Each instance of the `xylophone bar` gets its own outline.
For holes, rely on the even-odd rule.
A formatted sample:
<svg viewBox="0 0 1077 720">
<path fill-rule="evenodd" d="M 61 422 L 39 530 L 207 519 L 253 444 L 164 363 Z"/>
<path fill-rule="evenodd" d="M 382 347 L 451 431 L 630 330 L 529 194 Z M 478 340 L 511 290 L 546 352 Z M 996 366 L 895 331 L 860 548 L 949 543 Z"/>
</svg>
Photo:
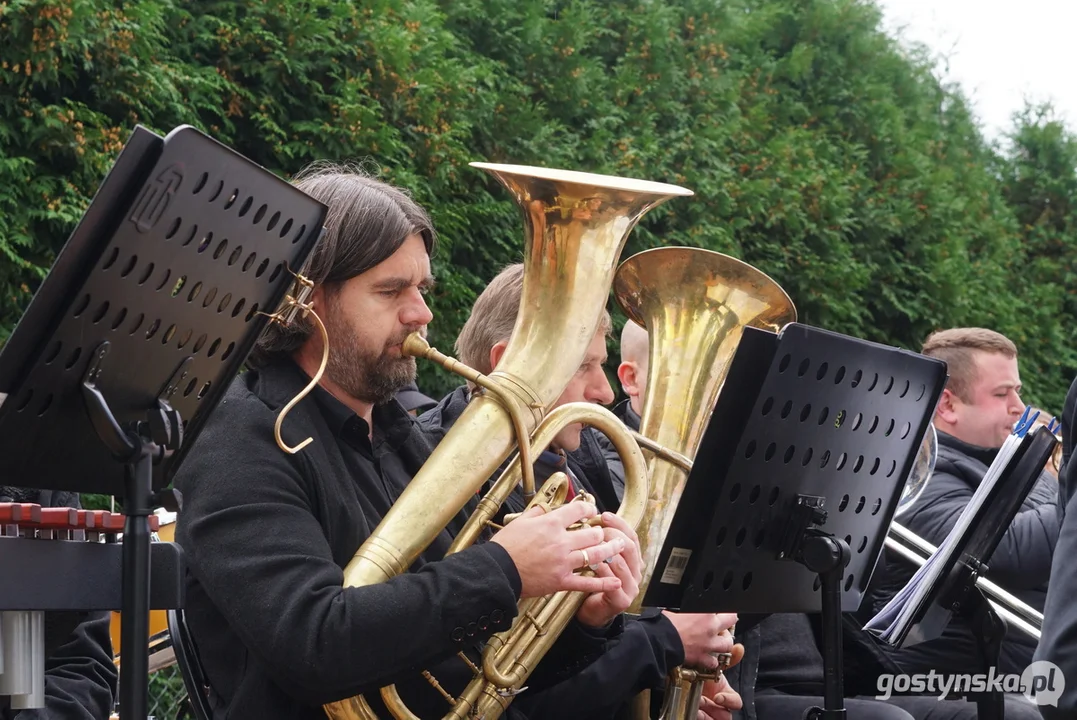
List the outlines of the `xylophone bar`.
<svg viewBox="0 0 1077 720">
<path fill-rule="evenodd" d="M 64 507 L 44 508 L 34 504 L 0 503 L 0 535 L 32 535 L 46 539 L 83 539 L 88 532 L 92 538 L 99 534 L 122 534 L 126 517 L 122 514 L 98 510 L 79 510 Z M 158 532 L 160 524 L 159 518 L 152 514 L 149 518 L 151 532 Z"/>
</svg>

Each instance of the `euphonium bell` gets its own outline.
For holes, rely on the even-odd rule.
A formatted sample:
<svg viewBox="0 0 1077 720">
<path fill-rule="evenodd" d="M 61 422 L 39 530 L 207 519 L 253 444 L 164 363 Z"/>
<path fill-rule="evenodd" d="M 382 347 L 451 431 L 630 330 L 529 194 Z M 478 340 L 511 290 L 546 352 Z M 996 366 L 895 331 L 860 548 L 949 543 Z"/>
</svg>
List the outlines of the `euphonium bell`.
<svg viewBox="0 0 1077 720">
<path fill-rule="evenodd" d="M 749 326 L 776 331 L 797 318 L 793 302 L 776 282 L 750 265 L 716 252 L 693 248 L 667 247 L 642 252 L 623 262 L 614 280 L 614 294 L 628 317 L 646 329 L 649 335 L 648 379 L 642 405 L 640 435 L 662 449 L 648 458 L 649 492 L 648 506 L 637 530 L 643 556 L 643 575 L 639 594 L 630 612 L 639 612 L 690 469 L 683 460 L 670 462 L 669 450 L 689 459 L 694 457 L 745 327 Z M 662 717 L 695 717 L 700 689 L 683 687 L 692 670 L 673 673 L 680 687 L 667 687 L 667 708 Z M 636 717 L 649 718 L 649 698 L 646 693 L 637 700 Z M 684 707 L 668 708 L 669 701 L 677 697 Z M 652 447 L 641 439 L 643 448 Z"/>
<path fill-rule="evenodd" d="M 584 173 L 521 166 L 472 163 L 489 172 L 509 190 L 522 211 L 525 223 L 523 299 L 512 337 L 495 372 L 483 379 L 487 392 L 476 396 L 344 571 L 346 587 L 372 585 L 404 572 L 507 458 L 522 435 L 521 453 L 527 461 L 526 441 L 577 370 L 596 331 L 624 242 L 637 221 L 649 210 L 673 197 L 693 194 L 678 186 Z M 324 706 L 333 720 L 375 717 L 369 705 L 360 696 Z M 389 692 L 390 705 L 398 718 L 410 715 Z M 416 337 L 405 348 L 414 354 L 428 354 Z M 470 378 L 476 374 L 457 364 L 450 368 Z M 529 662 L 538 662 L 531 652 Z"/>
</svg>

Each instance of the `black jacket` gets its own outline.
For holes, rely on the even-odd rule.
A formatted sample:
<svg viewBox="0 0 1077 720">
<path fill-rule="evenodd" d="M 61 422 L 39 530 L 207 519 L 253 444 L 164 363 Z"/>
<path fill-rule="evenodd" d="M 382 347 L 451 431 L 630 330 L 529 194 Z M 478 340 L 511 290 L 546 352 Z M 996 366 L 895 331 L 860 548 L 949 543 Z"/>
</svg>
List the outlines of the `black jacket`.
<svg viewBox="0 0 1077 720">
<path fill-rule="evenodd" d="M 1050 586 L 1046 598 L 1041 639 L 1034 659 L 1052 662 L 1059 667 L 1063 678 L 1067 680 L 1056 707 L 1045 705 L 1041 706 L 1041 714 L 1049 720 L 1077 717 L 1077 604 L 1073 601 L 1077 594 L 1077 572 L 1074 568 L 1074 559 L 1077 555 L 1077 464 L 1073 460 L 1074 445 L 1077 441 L 1077 378 L 1068 391 L 1062 417 L 1063 461 L 1059 476 L 1059 513 L 1064 516 L 1053 562 Z"/>
<path fill-rule="evenodd" d="M 45 614 L 45 646 L 46 650 L 45 705 L 44 709 L 15 711 L 10 709 L 8 696 L 0 697 L 0 717 L 4 720 L 105 720 L 111 712 L 116 692 L 117 676 L 109 630 L 110 614 L 106 612 L 51 612 Z M 6 487 L 0 486 L 0 502 L 17 502 L 32 503 L 47 507 L 80 507 L 77 493 Z"/>
<path fill-rule="evenodd" d="M 1035 608 L 1043 610 L 1059 526 L 1057 503 L 1057 483 L 1044 472 L 1028 495 L 993 555 L 987 560 L 988 570 L 987 577 Z M 938 457 L 933 475 L 919 498 L 899 520 L 905 527 L 937 547 L 941 545 L 978 487 L 998 451 L 970 445 L 939 431 Z M 1035 643 L 1018 631 L 1009 631 L 1004 641 L 999 666 L 1001 672 L 1020 673 L 1031 662 Z M 910 580 L 916 569 L 909 564 L 888 557 L 886 574 L 873 583 L 879 590 L 876 606 L 890 598 Z M 962 662 L 960 657 L 948 657 L 944 646 L 940 646 L 937 658 L 924 658 L 940 669 Z M 958 616 L 950 625 L 971 637 L 973 630 Z"/>
<path fill-rule="evenodd" d="M 684 662 L 684 648 L 673 624 L 658 611 L 648 610 L 639 617 L 626 620 L 623 634 L 608 645 L 605 653 L 592 663 L 580 669 L 573 677 L 548 691 L 540 702 L 532 702 L 525 706 L 530 717 L 566 717 L 567 709 L 587 718 L 619 717 L 626 712 L 625 704 L 640 690 L 661 688 L 669 671 Z M 596 430 L 583 428 L 580 449 L 566 455 L 568 469 L 584 490 L 594 495 L 600 510 L 613 510 L 620 504 L 614 489 L 614 476 L 610 473 Z M 443 399 L 436 407 L 419 417 L 419 423 L 435 441 L 440 440 L 460 416 L 469 401 L 467 387 L 459 387 Z M 505 512 L 519 512 L 526 506 L 518 487 L 506 502 Z M 536 465 L 536 484 L 540 485 L 557 468 L 539 461 Z"/>
<path fill-rule="evenodd" d="M 235 379 L 194 446 L 175 482 L 185 496 L 177 527 L 177 540 L 186 552 L 189 571 L 186 615 L 213 690 L 216 718 L 325 719 L 320 705 L 363 693 L 382 716 L 377 689 L 392 682 L 421 717 L 440 717 L 449 706 L 418 674 L 427 668 L 454 694 L 471 676 L 456 652 L 471 652 L 492 633 L 507 629 L 517 611 L 520 579 L 508 554 L 496 544 L 478 545 L 439 561 L 452 535 L 444 530 L 408 573 L 369 587 L 343 589 L 343 569 L 431 451 L 413 418 L 394 401 L 374 409 L 374 445 L 368 439 L 368 425 L 319 387 L 292 410 L 283 426 L 284 440 L 293 446 L 310 435 L 315 441 L 294 456 L 282 452 L 273 439 L 275 415 L 308 381 L 295 365 L 288 363 L 246 373 Z M 600 651 L 606 641 L 578 633 L 559 644 L 578 643 L 565 659 Z M 522 717 L 513 704 L 507 717 Z M 531 688 L 542 687 L 536 676 Z"/>
</svg>

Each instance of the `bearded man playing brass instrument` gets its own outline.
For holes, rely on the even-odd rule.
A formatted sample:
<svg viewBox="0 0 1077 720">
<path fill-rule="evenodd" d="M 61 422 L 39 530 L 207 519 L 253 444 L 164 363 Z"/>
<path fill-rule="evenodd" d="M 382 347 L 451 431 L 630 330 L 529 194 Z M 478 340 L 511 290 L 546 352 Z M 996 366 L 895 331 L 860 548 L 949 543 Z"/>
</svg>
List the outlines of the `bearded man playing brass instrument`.
<svg viewBox="0 0 1077 720">
<path fill-rule="evenodd" d="M 517 702 L 525 705 L 531 717 L 561 717 L 570 710 L 577 716 L 591 718 L 620 717 L 638 691 L 662 689 L 670 669 L 686 663 L 711 669 L 718 665 L 716 654 L 733 652 L 733 642 L 727 630 L 737 621 L 734 614 L 679 614 L 647 609 L 640 617 L 627 620 L 624 633 L 603 655 L 566 682 L 537 699 L 522 696 Z M 505 268 L 481 293 L 455 344 L 458 360 L 487 375 L 496 367 L 510 339 L 518 313 L 523 286 L 524 266 L 518 263 Z M 620 497 L 617 485 L 623 490 L 623 480 L 610 472 L 595 430 L 577 425 L 563 427 L 549 448 L 535 462 L 536 487 L 558 470 L 567 473 L 575 493 L 590 493 L 604 511 L 616 510 Z M 603 369 L 607 357 L 606 337 L 610 330 L 610 316 L 605 313 L 580 367 L 554 406 L 573 402 L 612 403 L 615 397 Z M 436 438 L 443 436 L 464 410 L 474 389 L 462 385 L 441 401 L 437 407 L 420 416 L 420 422 Z M 702 701 L 699 718 L 731 718 L 730 711 L 740 708 L 740 697 L 723 681 Z M 518 513 L 526 504 L 518 486 L 502 509 Z"/>
<path fill-rule="evenodd" d="M 326 718 L 322 705 L 363 693 L 379 717 L 389 717 L 376 690 L 392 682 L 421 717 L 441 717 L 448 709 L 445 700 L 419 673 L 428 668 L 448 693 L 458 693 L 473 676 L 457 652 L 471 652 L 494 633 L 510 628 L 520 598 L 545 596 L 560 590 L 591 592 L 539 672 L 530 677 L 528 695 L 539 696 L 571 667 L 587 665 L 621 629 L 618 617 L 638 588 L 639 550 L 623 527 L 568 528 L 598 513 L 591 503 L 575 502 L 544 514 L 534 510 L 480 544 L 443 559 L 454 528 L 445 529 L 407 573 L 368 587 L 343 588 L 343 569 L 426 459 L 431 447 L 413 418 L 392 397 L 415 376 L 415 360 L 403 356 L 401 343 L 410 332 L 423 331 L 432 318 L 423 296 L 432 283 L 429 259 L 435 235 L 426 213 L 402 191 L 344 168 L 321 166 L 298 177 L 297 186 L 329 207 L 325 231 L 303 274 L 313 282 L 312 309 L 324 321 L 329 349 L 327 368 L 319 383 L 287 414 L 281 434 L 290 446 L 309 436 L 314 441 L 295 454 L 284 453 L 273 435 L 278 413 L 316 377 L 324 345 L 311 323 L 267 327 L 248 363 L 251 370 L 235 379 L 195 446 L 176 482 L 185 497 L 176 532 L 189 566 L 186 615 L 208 679 L 214 716 L 291 720 Z M 573 572 L 590 564 L 594 578 Z M 507 717 L 525 717 L 513 704 Z"/>
</svg>

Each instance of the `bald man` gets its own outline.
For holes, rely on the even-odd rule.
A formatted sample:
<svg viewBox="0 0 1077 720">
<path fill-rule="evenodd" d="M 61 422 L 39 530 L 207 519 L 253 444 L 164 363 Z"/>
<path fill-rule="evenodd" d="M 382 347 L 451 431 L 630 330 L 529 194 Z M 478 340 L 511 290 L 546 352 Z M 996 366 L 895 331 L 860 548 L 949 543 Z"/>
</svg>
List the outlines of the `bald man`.
<svg viewBox="0 0 1077 720">
<path fill-rule="evenodd" d="M 645 393 L 647 380 L 649 353 L 649 343 L 647 330 L 630 320 L 625 323 L 620 340 L 621 362 L 617 371 L 617 375 L 627 399 L 615 407 L 613 412 L 630 427 L 638 430 L 640 423 L 640 415 L 642 407 L 642 398 Z"/>
<path fill-rule="evenodd" d="M 638 431 L 640 427 L 640 416 L 643 398 L 646 390 L 649 355 L 649 337 L 647 331 L 632 320 L 628 320 L 623 327 L 620 340 L 621 361 L 617 370 L 617 375 L 626 399 L 612 408 L 612 412 L 630 429 Z M 623 499 L 624 483 L 624 469 L 620 457 L 609 440 L 600 433 L 596 433 L 596 437 L 605 457 L 610 473 L 613 487 L 619 501 Z"/>
</svg>

